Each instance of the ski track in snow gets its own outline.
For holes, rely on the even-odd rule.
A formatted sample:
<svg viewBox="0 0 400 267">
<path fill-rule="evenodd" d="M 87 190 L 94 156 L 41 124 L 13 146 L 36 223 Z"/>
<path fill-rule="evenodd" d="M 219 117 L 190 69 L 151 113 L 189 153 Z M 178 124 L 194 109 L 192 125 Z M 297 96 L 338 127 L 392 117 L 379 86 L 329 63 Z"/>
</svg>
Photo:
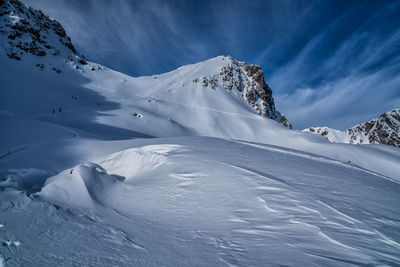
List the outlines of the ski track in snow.
<svg viewBox="0 0 400 267">
<path fill-rule="evenodd" d="M 99 192 L 91 197 L 102 201 L 101 207 L 118 204 L 122 199 L 109 202 L 104 196 L 118 195 L 129 201 L 128 205 L 117 205 L 116 210 L 129 218 L 134 208 L 137 215 L 155 222 L 162 222 L 175 228 L 182 228 L 183 237 L 194 231 L 198 245 L 210 239 L 217 250 L 218 260 L 233 265 L 258 265 L 266 259 L 258 254 L 259 249 L 277 253 L 266 240 L 270 240 L 287 253 L 319 256 L 334 262 L 366 264 L 379 255 L 369 256 L 372 248 L 360 246 L 347 238 L 345 233 L 353 233 L 371 240 L 378 236 L 382 242 L 393 248 L 398 248 L 398 244 L 390 239 L 386 238 L 370 225 L 336 208 L 315 196 L 313 190 L 304 191 L 304 184 L 291 181 L 290 176 L 283 178 L 248 167 L 241 166 L 239 162 L 220 162 L 215 159 L 203 159 L 187 146 L 183 149 L 178 146 L 166 144 L 140 147 L 117 153 L 100 161 L 103 166 L 113 166 L 113 172 L 119 175 L 125 160 L 132 158 L 139 164 L 146 164 L 141 158 L 153 159 L 152 152 L 164 156 L 155 163 L 155 172 L 145 180 L 139 178 L 147 173 L 139 165 L 130 172 L 136 173 L 129 187 L 121 187 L 121 191 Z M 223 207 L 215 207 L 228 214 L 215 214 L 216 219 L 209 215 L 205 215 L 214 227 L 204 226 L 202 220 L 198 220 L 198 225 L 192 223 L 193 203 L 202 203 L 197 198 L 206 200 L 208 204 L 198 206 L 199 215 L 213 208 L 216 202 Z M 217 174 L 213 180 L 204 170 L 200 171 L 204 162 L 211 172 L 218 166 L 227 177 L 222 177 Z M 187 158 L 198 162 L 200 170 L 193 169 L 190 173 L 184 169 L 191 168 Z M 290 158 L 299 158 L 315 161 L 314 157 L 304 157 L 295 153 L 289 153 Z M 305 241 L 310 235 L 319 245 L 309 247 Z M 53 181 L 49 181 L 49 185 L 67 178 L 69 174 L 65 172 Z M 347 168 L 356 173 L 363 173 L 362 170 L 349 168 L 345 165 L 338 165 L 345 173 Z M 175 165 L 182 169 L 182 173 L 171 172 L 168 168 L 176 169 Z M 335 161 L 316 161 L 324 164 L 337 165 Z M 281 153 L 281 150 L 264 150 L 268 153 Z M 233 191 L 226 195 L 231 190 L 242 187 L 243 193 Z M 66 184 L 57 186 L 59 189 L 72 187 Z M 242 200 L 234 206 L 228 202 L 236 200 Z M 248 156 L 252 151 L 258 147 L 249 146 Z M 162 210 L 173 207 L 169 215 Z M 106 183 L 97 188 L 107 189 Z M 146 203 L 136 202 L 140 199 L 146 199 Z M 279 257 L 271 262 L 280 263 Z M 50 194 L 46 200 L 53 202 Z M 229 178 L 231 173 L 235 173 L 236 177 Z M 219 230 L 219 224 L 226 225 Z M 330 255 L 329 250 L 336 251 Z M 344 232 L 338 235 L 334 232 Z M 214 191 L 213 187 L 220 188 Z M 229 191 L 225 193 L 220 189 Z M 236 187 L 231 187 L 233 182 Z M 397 261 L 395 256 L 392 261 Z M 90 186 L 89 180 L 86 186 Z M 310 261 L 303 259 L 305 263 Z M 215 151 L 219 151 L 217 146 Z"/>
<path fill-rule="evenodd" d="M 74 138 L 75 138 L 79 135 L 76 133 L 75 133 L 70 136 L 69 136 L 58 138 L 48 140 L 34 143 L 22 146 L 23 147 L 13 149 L 8 152 L 7 152 L 0 156 L 0 161 L 6 161 L 8 157 L 12 156 L 16 156 L 19 153 L 23 151 L 28 149 L 35 148 L 46 145 L 53 144 L 66 140 Z"/>
<path fill-rule="evenodd" d="M 245 144 L 251 146 L 266 150 L 273 151 L 290 155 L 293 155 L 322 162 L 326 162 L 352 169 L 358 170 L 377 176 L 388 180 L 395 183 L 400 184 L 400 181 L 369 170 L 360 167 L 353 164 L 346 163 L 341 161 L 321 156 L 314 155 L 302 152 L 303 151 L 293 151 L 288 149 L 284 149 L 267 145 L 261 144 L 257 144 L 250 142 L 236 140 L 237 143 Z"/>
<path fill-rule="evenodd" d="M 153 96 L 149 97 L 149 96 L 146 98 L 162 103 L 166 103 L 183 106 L 198 110 L 204 110 L 232 116 L 246 118 L 257 120 L 261 120 L 264 119 L 257 114 L 251 115 L 247 115 L 238 113 L 230 112 L 225 111 L 207 107 L 195 105 L 192 105 L 180 102 L 157 98 Z M 110 92 L 111 93 L 115 93 L 114 91 L 108 88 L 98 85 L 90 85 L 89 87 L 93 89 L 95 88 Z M 147 96 L 139 95 L 130 95 L 134 98 L 141 98 L 145 99 L 146 97 Z M 157 88 L 155 91 L 159 90 L 159 88 Z"/>
<path fill-rule="evenodd" d="M 19 148 L 13 149 L 7 152 L 0 156 L 0 160 L 4 160 L 3 159 L 19 152 L 29 147 L 29 145 L 25 145 L 27 146 L 23 146 Z"/>
<path fill-rule="evenodd" d="M 157 101 L 162 102 L 190 107 L 190 108 L 204 110 L 232 116 L 246 118 L 258 120 L 262 120 L 262 117 L 258 116 L 260 115 L 255 114 L 251 116 L 237 113 L 229 112 L 224 111 L 211 108 L 209 108 L 201 106 L 191 105 L 183 103 L 162 99 L 152 98 L 155 99 Z"/>
</svg>

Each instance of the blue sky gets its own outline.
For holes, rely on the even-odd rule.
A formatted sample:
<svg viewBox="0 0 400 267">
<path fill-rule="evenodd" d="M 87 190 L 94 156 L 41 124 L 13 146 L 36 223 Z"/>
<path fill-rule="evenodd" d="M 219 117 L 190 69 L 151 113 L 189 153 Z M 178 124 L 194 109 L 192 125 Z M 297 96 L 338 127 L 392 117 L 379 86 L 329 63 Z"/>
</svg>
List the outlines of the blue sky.
<svg viewBox="0 0 400 267">
<path fill-rule="evenodd" d="M 326 126 L 343 129 L 376 116 L 400 105 L 400 1 L 328 1 L 312 0 L 297 1 L 293 0 L 249 1 L 183 1 L 75 0 L 23 0 L 27 4 L 41 9 L 62 23 L 78 50 L 90 60 L 134 76 L 147 75 L 169 71 L 183 65 L 205 60 L 220 55 L 231 55 L 240 60 L 261 65 L 264 69 L 266 81 L 272 87 L 277 108 L 288 117 L 297 129 L 313 126 Z"/>
</svg>

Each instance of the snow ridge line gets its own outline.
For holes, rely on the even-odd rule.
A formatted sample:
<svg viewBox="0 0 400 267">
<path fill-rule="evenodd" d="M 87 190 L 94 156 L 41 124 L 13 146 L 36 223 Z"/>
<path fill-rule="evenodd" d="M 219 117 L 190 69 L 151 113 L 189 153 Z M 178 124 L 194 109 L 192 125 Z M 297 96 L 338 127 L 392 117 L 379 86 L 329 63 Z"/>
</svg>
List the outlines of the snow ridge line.
<svg viewBox="0 0 400 267">
<path fill-rule="evenodd" d="M 0 156 L 0 160 L 3 160 L 8 157 L 19 152 L 29 148 L 31 147 L 44 145 L 49 144 L 53 142 L 61 141 L 74 138 L 78 136 L 77 135 L 76 133 L 72 134 L 72 135 L 59 138 L 49 139 L 51 140 L 46 140 L 41 142 L 30 144 L 17 148 L 11 150 L 7 152 Z"/>
<path fill-rule="evenodd" d="M 13 149 L 7 152 L 0 156 L 0 160 L 2 160 L 7 157 L 13 154 L 18 153 L 18 152 L 23 150 L 29 147 L 31 145 L 26 145 L 15 149 Z"/>
<path fill-rule="evenodd" d="M 216 109 L 199 106 L 196 106 L 179 102 L 172 101 L 153 97 L 149 97 L 149 99 L 162 103 L 162 102 L 174 104 L 184 106 L 195 109 L 200 109 L 219 113 L 227 115 L 230 115 L 237 116 L 245 118 L 255 119 L 259 120 L 264 118 L 262 117 L 261 117 L 257 114 L 252 115 L 254 116 L 249 116 L 237 113 L 229 112 Z M 113 90 L 102 86 L 96 85 L 91 85 L 86 88 L 96 90 L 95 88 L 110 92 L 114 92 Z M 132 95 L 132 97 L 145 98 L 147 98 L 145 96 L 141 95 Z"/>
<path fill-rule="evenodd" d="M 321 162 L 326 162 L 345 167 L 351 169 L 358 170 L 387 180 L 400 185 L 400 181 L 386 176 L 355 165 L 351 165 L 347 163 L 327 157 L 322 156 L 318 156 L 310 153 L 306 153 L 296 150 L 290 150 L 286 148 L 281 148 L 275 147 L 271 145 L 261 145 L 250 142 L 238 140 L 233 140 L 234 142 L 251 146 L 258 148 L 276 152 L 302 157 Z"/>
</svg>

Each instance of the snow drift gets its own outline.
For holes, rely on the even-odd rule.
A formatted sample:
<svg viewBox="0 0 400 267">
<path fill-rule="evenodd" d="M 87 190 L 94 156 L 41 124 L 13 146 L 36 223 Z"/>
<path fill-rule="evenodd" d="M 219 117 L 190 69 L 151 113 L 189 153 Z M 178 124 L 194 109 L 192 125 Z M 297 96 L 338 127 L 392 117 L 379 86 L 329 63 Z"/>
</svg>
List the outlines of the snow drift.
<svg viewBox="0 0 400 267">
<path fill-rule="evenodd" d="M 400 246 L 393 238 L 397 227 L 400 184 L 351 165 L 296 153 L 270 146 L 257 147 L 239 142 L 210 138 L 200 138 L 178 139 L 173 143 L 160 142 L 155 139 L 150 144 L 120 151 L 96 160 L 96 164 L 85 164 L 74 167 L 72 174 L 67 170 L 49 179 L 47 184 L 37 196 L 45 200 L 69 209 L 88 209 L 100 215 L 105 207 L 129 217 L 138 215 L 149 220 L 179 230 L 184 239 L 196 236 L 196 243 L 200 246 L 210 246 L 215 249 L 219 261 L 229 264 L 253 265 L 304 264 L 352 264 L 361 265 L 366 264 L 395 263 L 398 259 L 396 255 Z M 154 241 L 143 239 L 141 244 L 148 244 Z M 126 179 L 113 179 L 122 176 Z"/>
<path fill-rule="evenodd" d="M 36 266 L 72 265 L 79 266 L 204 266 L 327 265 L 400 265 L 399 249 L 400 151 L 396 146 L 334 144 L 319 136 L 288 129 L 291 125 L 277 109 L 261 68 L 226 56 L 221 56 L 179 68 L 168 73 L 142 77 L 132 77 L 88 61 L 75 50 L 70 39 L 59 23 L 15 0 L 0 1 L 0 79 L 2 83 L 0 95 L 0 211 L 1 264 Z M 330 131 L 328 135 L 343 138 L 342 133 Z"/>
</svg>

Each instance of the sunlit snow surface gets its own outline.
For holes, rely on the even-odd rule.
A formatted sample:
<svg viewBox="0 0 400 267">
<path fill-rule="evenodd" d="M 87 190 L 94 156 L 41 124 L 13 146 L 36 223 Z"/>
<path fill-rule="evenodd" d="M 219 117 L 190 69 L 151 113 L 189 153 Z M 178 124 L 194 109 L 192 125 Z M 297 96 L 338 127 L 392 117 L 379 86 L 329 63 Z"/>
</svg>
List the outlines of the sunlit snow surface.
<svg viewBox="0 0 400 267">
<path fill-rule="evenodd" d="M 306 156 L 301 152 L 286 153 L 268 145 L 255 146 L 240 142 L 211 138 L 191 137 L 130 141 L 124 150 L 72 167 L 49 179 L 41 192 L 34 194 L 32 200 L 21 193 L 8 189 L 2 193 L 2 209 L 6 216 L 4 233 L 22 242 L 23 246 L 14 261 L 27 263 L 87 264 L 91 263 L 164 265 L 220 265 L 227 264 L 251 266 L 255 265 L 302 264 L 393 264 L 399 262 L 399 221 L 400 185 L 364 170 L 319 157 Z M 56 204 L 51 206 L 39 200 Z"/>
<path fill-rule="evenodd" d="M 304 266 L 315 265 L 400 265 L 400 149 L 390 146 L 333 144 L 320 137 L 287 129 L 273 121 L 259 116 L 237 95 L 222 88 L 207 89 L 192 80 L 216 73 L 228 58 L 219 57 L 206 62 L 183 67 L 170 73 L 148 77 L 133 78 L 111 70 L 92 71 L 71 71 L 67 65 L 60 74 L 50 70 L 32 70 L 29 56 L 20 62 L 1 57 L 2 71 L 0 77 L 3 82 L 0 94 L 0 141 L 0 236 L 1 248 L 0 265 L 17 266 L 255 266 L 282 265 Z M 60 107 L 63 111 L 52 113 L 52 109 Z"/>
</svg>

